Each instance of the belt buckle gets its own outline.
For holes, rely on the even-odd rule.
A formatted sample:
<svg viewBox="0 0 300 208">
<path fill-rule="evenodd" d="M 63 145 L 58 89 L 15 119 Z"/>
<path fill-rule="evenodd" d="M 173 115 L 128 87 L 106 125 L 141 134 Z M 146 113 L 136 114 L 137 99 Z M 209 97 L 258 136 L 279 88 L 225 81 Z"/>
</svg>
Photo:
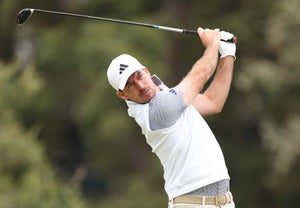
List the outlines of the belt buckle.
<svg viewBox="0 0 300 208">
<path fill-rule="evenodd" d="M 224 196 L 216 196 L 215 199 L 215 205 L 221 207 L 219 206 L 224 205 L 224 202 L 222 202 L 222 197 Z"/>
</svg>

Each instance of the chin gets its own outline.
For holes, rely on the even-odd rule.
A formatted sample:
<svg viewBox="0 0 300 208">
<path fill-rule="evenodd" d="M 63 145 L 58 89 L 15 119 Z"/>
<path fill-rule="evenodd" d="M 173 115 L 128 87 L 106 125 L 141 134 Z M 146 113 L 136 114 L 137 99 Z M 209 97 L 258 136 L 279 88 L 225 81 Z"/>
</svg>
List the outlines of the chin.
<svg viewBox="0 0 300 208">
<path fill-rule="evenodd" d="M 142 98 L 139 103 L 144 104 L 149 103 L 151 100 L 155 95 L 155 93 L 150 93 L 142 97 L 140 98 Z"/>
</svg>

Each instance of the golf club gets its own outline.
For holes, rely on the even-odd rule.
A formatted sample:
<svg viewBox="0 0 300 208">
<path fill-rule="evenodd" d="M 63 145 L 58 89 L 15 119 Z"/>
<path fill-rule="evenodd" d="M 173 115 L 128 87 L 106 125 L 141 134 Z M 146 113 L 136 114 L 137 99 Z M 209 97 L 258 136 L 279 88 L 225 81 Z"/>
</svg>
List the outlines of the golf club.
<svg viewBox="0 0 300 208">
<path fill-rule="evenodd" d="M 35 12 L 52 14 L 65 16 L 69 16 L 81 18 L 91 19 L 105 21 L 119 23 L 133 25 L 151 28 L 156 29 L 166 30 L 168 31 L 181 33 L 185 34 L 198 35 L 197 31 L 193 30 L 182 29 L 176 28 L 157 25 L 148 24 L 144 23 L 136 22 L 129 21 L 116 19 L 106 18 L 94 16 L 85 15 L 70 13 L 61 12 L 46 10 L 39 9 L 25 8 L 20 11 L 17 16 L 17 24 L 21 25 L 29 19 L 31 15 Z M 235 43 L 236 43 L 238 38 L 234 37 L 228 40 L 222 40 L 221 38 L 221 41 Z"/>
</svg>

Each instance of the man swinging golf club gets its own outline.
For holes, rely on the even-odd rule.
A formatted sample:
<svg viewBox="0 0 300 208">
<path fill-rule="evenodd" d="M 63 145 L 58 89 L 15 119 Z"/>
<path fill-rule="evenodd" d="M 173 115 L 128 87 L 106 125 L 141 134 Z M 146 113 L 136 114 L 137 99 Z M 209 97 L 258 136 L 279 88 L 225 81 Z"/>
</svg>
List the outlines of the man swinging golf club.
<svg viewBox="0 0 300 208">
<path fill-rule="evenodd" d="M 219 41 L 234 38 L 233 34 L 223 31 L 198 28 L 197 32 L 205 48 L 203 54 L 179 84 L 171 88 L 164 85 L 155 75 L 151 76 L 150 71 L 131 55 L 123 54 L 113 59 L 107 70 L 108 81 L 117 92 L 117 96 L 126 101 L 129 116 L 133 117 L 141 128 L 147 142 L 152 148 L 152 150 L 159 158 L 164 170 L 165 187 L 169 200 L 169 208 L 176 207 L 220 207 L 235 208 L 229 185 L 229 176 L 221 149 L 215 137 L 203 117 L 212 114 L 220 113 L 228 96 L 231 83 L 235 58 L 236 47 L 235 43 Z M 215 73 L 214 78 L 203 94 L 199 93 L 210 78 Z"/>
</svg>

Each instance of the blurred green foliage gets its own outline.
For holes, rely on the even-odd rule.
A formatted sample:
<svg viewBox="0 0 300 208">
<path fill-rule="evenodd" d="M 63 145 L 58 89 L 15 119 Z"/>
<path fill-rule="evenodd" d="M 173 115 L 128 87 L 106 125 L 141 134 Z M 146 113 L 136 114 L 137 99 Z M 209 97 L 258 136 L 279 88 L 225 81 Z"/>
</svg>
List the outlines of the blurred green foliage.
<svg viewBox="0 0 300 208">
<path fill-rule="evenodd" d="M 42 207 L 46 208 L 55 207 L 72 207 L 79 208 L 84 206 L 78 190 L 74 186 L 72 189 L 71 183 L 65 183 L 61 181 L 52 168 L 44 153 L 44 149 L 37 139 L 40 127 L 37 123 L 29 129 L 24 128 L 22 121 L 18 112 L 23 108 L 30 105 L 32 97 L 36 96 L 43 84 L 42 80 L 37 77 L 32 67 L 28 67 L 22 75 L 16 77 L 17 68 L 15 64 L 9 65 L 4 65 L 0 63 L 0 91 L 1 95 L 0 100 L 0 157 L 2 162 L 0 164 L 0 195 L 1 207 L 6 208 L 6 207 L 27 208 Z"/>
<path fill-rule="evenodd" d="M 167 198 L 163 188 L 162 169 L 158 160 L 151 152 L 139 128 L 126 112 L 126 104 L 116 97 L 106 78 L 106 69 L 112 59 L 122 53 L 131 53 L 169 86 L 177 84 L 201 55 L 204 49 L 198 37 L 120 24 L 35 13 L 28 22 L 21 26 L 16 25 L 16 15 L 23 8 L 38 8 L 128 20 L 195 30 L 198 26 L 231 31 L 238 37 L 235 71 L 230 95 L 222 113 L 206 118 L 223 149 L 231 177 L 231 187 L 237 207 L 268 207 L 279 208 L 299 205 L 300 177 L 300 130 L 299 94 L 300 88 L 300 38 L 300 4 L 299 0 L 207 1 L 192 0 L 184 1 L 107 0 L 71 1 L 35 1 L 1 0 L 0 5 L 0 108 L 0 196 L 1 208 L 12 207 L 107 207 L 144 208 L 167 207 Z"/>
</svg>

